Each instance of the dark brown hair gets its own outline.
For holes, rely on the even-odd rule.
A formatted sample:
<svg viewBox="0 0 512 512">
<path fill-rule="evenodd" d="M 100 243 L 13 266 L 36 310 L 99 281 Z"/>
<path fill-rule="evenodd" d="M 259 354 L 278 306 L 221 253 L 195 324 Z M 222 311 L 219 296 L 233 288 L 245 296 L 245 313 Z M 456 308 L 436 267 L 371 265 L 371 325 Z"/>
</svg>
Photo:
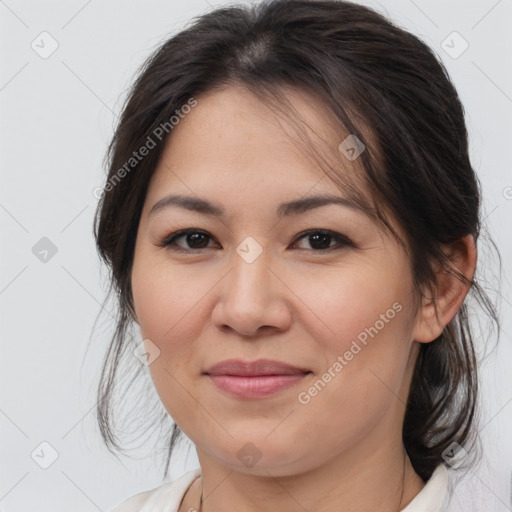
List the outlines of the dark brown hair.
<svg viewBox="0 0 512 512">
<path fill-rule="evenodd" d="M 98 393 L 97 413 L 100 432 L 108 448 L 123 451 L 113 424 L 113 399 L 122 364 L 126 364 L 128 377 L 148 376 L 146 370 L 131 355 L 135 346 L 127 341 L 134 314 L 130 280 L 137 229 L 148 186 L 170 131 L 120 179 L 112 181 L 138 149 L 191 98 L 199 98 L 202 93 L 237 83 L 282 105 L 284 86 L 305 90 L 327 106 L 339 120 L 340 132 L 355 134 L 368 148 L 360 155 L 364 178 L 372 194 L 376 216 L 391 230 L 382 206 L 394 216 L 406 238 L 402 242 L 408 252 L 418 297 L 426 284 L 434 286 L 436 265 L 455 272 L 442 248 L 470 234 L 477 240 L 480 232 L 480 188 L 468 155 L 468 140 L 462 104 L 442 63 L 421 40 L 370 9 L 350 2 L 331 0 L 275 0 L 252 5 L 218 8 L 197 18 L 187 28 L 167 40 L 143 65 L 128 97 L 108 151 L 108 184 L 97 207 L 94 230 L 98 251 L 111 270 L 109 291 L 119 303 L 116 329 L 105 358 Z M 476 355 L 466 302 L 471 295 L 498 326 L 497 315 L 491 301 L 474 278 L 468 296 L 455 318 L 435 341 L 420 346 L 403 425 L 403 443 L 417 473 L 426 481 L 442 460 L 442 453 L 453 441 L 468 446 L 474 433 L 478 385 Z M 161 426 L 168 425 L 165 476 L 168 470 L 172 449 L 182 432 L 160 407 Z"/>
</svg>

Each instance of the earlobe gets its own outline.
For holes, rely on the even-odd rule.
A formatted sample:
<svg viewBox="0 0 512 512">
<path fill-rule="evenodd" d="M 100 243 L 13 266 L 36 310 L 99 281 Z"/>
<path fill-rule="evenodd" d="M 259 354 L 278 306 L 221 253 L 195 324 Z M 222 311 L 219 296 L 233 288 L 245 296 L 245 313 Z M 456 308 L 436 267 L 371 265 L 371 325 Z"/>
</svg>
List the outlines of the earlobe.
<svg viewBox="0 0 512 512">
<path fill-rule="evenodd" d="M 459 310 L 470 288 L 475 273 L 477 258 L 477 251 L 475 241 L 472 235 L 468 235 L 457 242 L 444 249 L 448 259 L 448 268 L 439 268 L 436 273 L 436 283 L 431 286 L 432 296 L 423 297 L 414 332 L 414 340 L 424 343 L 431 342 L 440 336 L 443 330 L 453 319 Z"/>
</svg>

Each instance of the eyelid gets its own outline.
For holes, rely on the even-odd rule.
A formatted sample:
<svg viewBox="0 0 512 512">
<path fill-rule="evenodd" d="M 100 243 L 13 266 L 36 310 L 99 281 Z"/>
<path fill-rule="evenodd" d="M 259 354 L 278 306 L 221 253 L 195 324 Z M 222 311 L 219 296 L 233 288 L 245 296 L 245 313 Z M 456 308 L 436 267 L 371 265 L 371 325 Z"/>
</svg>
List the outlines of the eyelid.
<svg viewBox="0 0 512 512">
<path fill-rule="evenodd" d="M 345 246 L 357 248 L 357 245 L 350 239 L 346 236 L 342 234 L 331 230 L 320 228 L 314 229 L 309 229 L 298 234 L 294 241 L 293 240 L 292 245 L 294 245 L 300 240 L 310 235 L 315 234 L 322 234 L 330 236 L 336 241 L 338 242 L 338 247 L 335 245 L 326 249 L 314 250 L 316 249 L 300 249 L 314 253 L 320 254 L 338 250 L 339 250 Z M 341 247 L 339 246 L 341 243 Z"/>
<path fill-rule="evenodd" d="M 356 244 L 346 236 L 335 231 L 321 228 L 314 228 L 303 231 L 297 235 L 291 244 L 293 247 L 299 241 L 309 235 L 318 234 L 328 235 L 339 244 L 323 249 L 298 249 L 300 250 L 318 254 L 324 254 L 333 251 L 340 250 L 344 247 L 358 248 Z M 154 244 L 173 251 L 185 253 L 200 253 L 205 250 L 212 248 L 209 247 L 187 249 L 177 245 L 173 245 L 174 241 L 189 234 L 198 233 L 205 235 L 209 239 L 218 243 L 213 236 L 203 229 L 197 228 L 185 228 L 174 232 L 165 237 L 160 243 Z"/>
<path fill-rule="evenodd" d="M 206 247 L 198 249 L 188 249 L 181 247 L 177 245 L 171 245 L 175 240 L 182 237 L 188 235 L 186 234 L 198 233 L 202 234 L 214 241 L 215 241 L 214 237 L 206 231 L 202 229 L 198 228 L 184 228 L 176 231 L 168 235 L 159 243 L 155 244 L 160 247 L 163 247 L 170 250 L 187 253 L 199 252 L 212 247 Z"/>
<path fill-rule="evenodd" d="M 324 234 L 332 236 L 332 237 L 343 241 L 348 244 L 354 244 L 351 239 L 341 233 L 332 230 L 321 228 L 314 228 L 312 229 L 308 229 L 302 232 L 297 235 L 295 241 L 308 235 L 315 234 Z"/>
</svg>

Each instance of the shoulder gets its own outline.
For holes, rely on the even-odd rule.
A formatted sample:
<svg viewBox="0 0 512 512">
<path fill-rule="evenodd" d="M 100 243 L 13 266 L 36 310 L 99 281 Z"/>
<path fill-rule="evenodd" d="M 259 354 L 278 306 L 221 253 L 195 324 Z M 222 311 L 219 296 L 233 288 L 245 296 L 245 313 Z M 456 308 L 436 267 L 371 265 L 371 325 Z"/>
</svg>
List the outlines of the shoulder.
<svg viewBox="0 0 512 512">
<path fill-rule="evenodd" d="M 200 467 L 189 471 L 174 481 L 166 482 L 157 487 L 150 490 L 138 493 L 126 499 L 114 507 L 107 510 L 107 512 L 176 512 L 180 503 L 188 488 L 201 472 Z"/>
</svg>

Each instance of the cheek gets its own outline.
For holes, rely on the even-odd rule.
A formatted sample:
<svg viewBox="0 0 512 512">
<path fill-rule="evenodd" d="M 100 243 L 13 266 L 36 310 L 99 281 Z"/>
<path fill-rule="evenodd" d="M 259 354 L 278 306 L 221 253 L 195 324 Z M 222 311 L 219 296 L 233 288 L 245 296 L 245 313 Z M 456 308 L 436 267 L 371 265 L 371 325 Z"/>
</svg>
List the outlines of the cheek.
<svg viewBox="0 0 512 512">
<path fill-rule="evenodd" d="M 201 307 L 201 299 L 205 297 L 215 282 L 214 276 L 203 275 L 203 279 L 194 279 L 194 274 L 184 269 L 175 266 L 171 268 L 168 262 L 141 256 L 140 260 L 135 258 L 132 274 L 132 290 L 135 310 L 142 336 L 149 338 L 158 343 L 161 350 L 170 349 L 168 340 L 172 339 L 172 350 L 179 350 L 182 345 L 188 345 L 188 340 L 193 338 L 200 331 L 201 325 L 197 320 Z"/>
<path fill-rule="evenodd" d="M 296 419 L 310 438 L 308 444 L 316 446 L 318 458 L 329 457 L 330 453 L 343 450 L 365 437 L 378 425 L 396 421 L 402 414 L 406 400 L 404 392 L 408 384 L 406 380 L 410 347 L 408 322 L 406 308 L 397 302 L 382 299 L 377 315 L 368 313 L 367 308 L 360 308 L 356 314 L 352 301 L 345 302 L 345 318 L 340 321 L 335 335 L 315 338 L 316 344 L 321 346 L 323 365 L 318 374 L 305 386 L 298 389 Z M 341 308 L 338 313 L 343 314 Z"/>
<path fill-rule="evenodd" d="M 192 275 L 178 269 L 171 271 L 168 264 L 148 259 L 135 259 L 132 274 L 132 290 L 135 310 L 142 339 L 150 339 L 159 349 L 159 355 L 148 367 L 157 393 L 166 410 L 188 436 L 187 420 L 196 403 L 191 397 L 191 376 L 200 373 L 201 369 L 197 354 L 199 336 L 206 320 L 201 316 L 201 298 L 205 297 L 212 286 L 208 279 L 194 280 Z"/>
<path fill-rule="evenodd" d="M 327 352 L 334 350 L 342 353 L 350 348 L 352 341 L 358 339 L 364 343 L 365 339 L 371 339 L 378 334 L 382 338 L 401 339 L 407 326 L 406 320 L 411 314 L 408 305 L 410 289 L 410 283 L 406 275 L 393 274 L 393 269 L 377 267 L 373 264 L 364 266 L 348 266 L 341 268 L 314 270 L 302 273 L 300 277 L 289 275 L 288 282 L 292 283 L 291 287 L 299 300 L 296 306 L 302 311 L 301 320 L 307 327 L 316 343 L 322 345 Z"/>
<path fill-rule="evenodd" d="M 316 383 L 312 388 L 301 389 L 303 394 L 298 403 L 307 404 L 311 417 L 319 416 L 344 428 L 370 417 L 384 414 L 387 407 L 400 395 L 408 363 L 412 340 L 411 317 L 413 313 L 409 301 L 411 284 L 405 275 L 400 279 L 384 269 L 380 270 L 374 267 L 365 269 L 345 269 L 336 273 L 332 272 L 324 279 L 309 279 L 307 275 L 296 281 L 294 290 L 299 297 L 307 298 L 306 304 L 310 306 L 310 312 L 305 308 L 301 319 L 311 338 L 318 349 L 319 372 Z"/>
</svg>

